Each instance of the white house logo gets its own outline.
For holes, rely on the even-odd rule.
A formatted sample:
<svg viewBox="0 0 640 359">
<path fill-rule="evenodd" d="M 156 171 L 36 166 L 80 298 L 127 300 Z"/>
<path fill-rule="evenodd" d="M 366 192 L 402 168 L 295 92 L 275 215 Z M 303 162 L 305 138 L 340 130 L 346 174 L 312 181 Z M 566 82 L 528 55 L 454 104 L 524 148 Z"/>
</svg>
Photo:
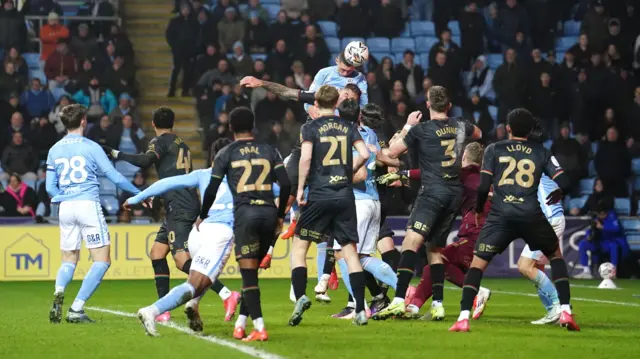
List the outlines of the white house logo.
<svg viewBox="0 0 640 359">
<path fill-rule="evenodd" d="M 4 249 L 4 275 L 8 278 L 48 278 L 50 274 L 50 249 L 44 244 L 42 240 L 38 239 L 27 233 L 23 235 Z"/>
</svg>

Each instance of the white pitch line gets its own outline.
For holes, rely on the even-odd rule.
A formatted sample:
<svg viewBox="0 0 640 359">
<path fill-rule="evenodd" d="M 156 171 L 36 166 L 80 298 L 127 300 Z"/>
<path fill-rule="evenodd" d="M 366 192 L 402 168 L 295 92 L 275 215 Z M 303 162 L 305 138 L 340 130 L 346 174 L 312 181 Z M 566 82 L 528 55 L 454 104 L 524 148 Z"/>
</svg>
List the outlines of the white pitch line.
<svg viewBox="0 0 640 359">
<path fill-rule="evenodd" d="M 571 297 L 571 301 L 579 301 L 597 303 L 604 304 L 608 304 L 632 307 L 640 307 L 639 303 L 622 302 L 616 301 L 602 300 L 586 298 L 575 297 Z M 538 294 L 529 293 L 515 292 L 495 290 L 491 290 L 492 294 L 493 293 L 522 296 L 533 297 L 538 297 Z M 460 290 L 460 288 L 445 287 L 446 289 L 453 290 Z"/>
<path fill-rule="evenodd" d="M 206 336 L 198 334 L 187 327 L 179 325 L 173 322 L 167 322 L 165 323 L 157 323 L 159 324 L 179 331 L 199 339 L 203 340 L 239 351 L 256 358 L 267 359 L 285 359 L 284 357 L 266 352 L 266 351 L 249 346 L 240 344 L 210 335 Z M 137 314 L 103 308 L 97 307 L 86 307 L 86 309 L 129 318 L 137 318 Z"/>
</svg>

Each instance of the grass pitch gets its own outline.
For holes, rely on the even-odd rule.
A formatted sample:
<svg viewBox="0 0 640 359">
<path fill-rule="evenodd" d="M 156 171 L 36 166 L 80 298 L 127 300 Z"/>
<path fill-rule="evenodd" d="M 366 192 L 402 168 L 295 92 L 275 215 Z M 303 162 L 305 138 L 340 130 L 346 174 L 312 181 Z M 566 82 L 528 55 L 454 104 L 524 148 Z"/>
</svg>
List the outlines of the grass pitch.
<svg viewBox="0 0 640 359">
<path fill-rule="evenodd" d="M 445 292 L 445 306 L 449 316 L 442 322 L 403 321 L 393 320 L 382 322 L 370 321 L 367 327 L 353 327 L 349 321 L 330 318 L 345 305 L 347 295 L 342 282 L 339 291 L 329 291 L 334 303 L 324 305 L 315 302 L 299 327 L 289 327 L 287 323 L 293 306 L 289 299 L 289 280 L 261 280 L 263 311 L 270 339 L 267 343 L 242 343 L 232 339 L 233 322 L 223 322 L 223 307 L 218 296 L 210 291 L 201 303 L 206 339 L 184 331 L 186 322 L 181 309 L 173 311 L 173 327 L 159 326 L 160 338 L 147 337 L 136 318 L 127 316 L 156 300 L 154 281 L 105 281 L 87 305 L 120 313 L 116 314 L 92 310 L 88 313 L 98 323 L 85 325 L 62 324 L 54 325 L 47 321 L 53 290 L 53 282 L 0 283 L 0 359 L 62 358 L 67 359 L 214 358 L 354 358 L 453 358 L 458 357 L 481 358 L 533 358 L 550 357 L 575 358 L 616 358 L 637 357 L 640 352 L 640 298 L 633 296 L 640 294 L 640 281 L 616 281 L 621 290 L 597 290 L 595 281 L 573 281 L 580 286 L 572 287 L 573 307 L 582 332 L 570 333 L 556 326 L 532 326 L 529 322 L 543 316 L 544 312 L 531 284 L 525 280 L 484 280 L 483 285 L 495 291 L 481 320 L 472 322 L 472 333 L 450 333 L 446 331 L 457 317 L 461 292 L 449 286 Z M 65 314 L 81 283 L 75 280 L 66 292 Z M 239 280 L 224 280 L 230 289 L 240 288 Z M 308 289 L 311 294 L 315 279 L 310 279 Z M 181 283 L 173 280 L 172 286 Z"/>
</svg>

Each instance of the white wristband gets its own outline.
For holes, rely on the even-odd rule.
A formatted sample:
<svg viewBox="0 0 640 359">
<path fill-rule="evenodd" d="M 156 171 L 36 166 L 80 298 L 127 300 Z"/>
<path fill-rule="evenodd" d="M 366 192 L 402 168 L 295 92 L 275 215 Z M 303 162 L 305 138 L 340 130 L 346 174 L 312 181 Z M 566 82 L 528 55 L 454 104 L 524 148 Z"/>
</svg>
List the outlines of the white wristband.
<svg viewBox="0 0 640 359">
<path fill-rule="evenodd" d="M 112 157 L 115 159 L 117 159 L 120 152 L 120 151 L 113 149 L 111 153 Z"/>
<path fill-rule="evenodd" d="M 405 126 L 404 124 L 403 130 L 409 131 L 412 127 L 412 125 L 406 124 Z"/>
</svg>

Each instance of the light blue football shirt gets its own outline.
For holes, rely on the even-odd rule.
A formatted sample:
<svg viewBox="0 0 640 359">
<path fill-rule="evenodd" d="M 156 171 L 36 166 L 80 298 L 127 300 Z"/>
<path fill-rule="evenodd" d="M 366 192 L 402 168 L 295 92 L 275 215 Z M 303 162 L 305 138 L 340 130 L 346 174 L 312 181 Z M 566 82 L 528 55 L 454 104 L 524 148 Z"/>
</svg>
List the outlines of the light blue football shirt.
<svg viewBox="0 0 640 359">
<path fill-rule="evenodd" d="M 544 213 L 547 219 L 558 217 L 564 215 L 563 206 L 562 208 L 562 201 L 557 204 L 549 205 L 546 204 L 546 199 L 549 194 L 559 188 L 557 184 L 549 177 L 544 173 L 541 178 L 537 193 L 542 212 Z"/>
<path fill-rule="evenodd" d="M 379 195 L 377 189 L 375 173 L 376 167 L 376 154 L 370 151 L 371 153 L 370 157 L 364 165 L 367 170 L 367 177 L 364 183 L 360 183 L 354 185 L 354 195 L 356 200 L 368 199 L 375 200 L 379 200 Z M 378 152 L 381 150 L 376 133 L 373 130 L 366 126 L 359 126 L 359 131 L 362 138 L 367 147 L 374 146 Z M 354 158 L 358 153 L 354 147 L 353 152 Z M 362 188 L 363 184 L 365 186 L 364 191 Z"/>
<path fill-rule="evenodd" d="M 364 107 L 368 102 L 368 86 L 365 75 L 357 71 L 353 71 L 349 77 L 344 77 L 339 74 L 337 66 L 331 66 L 322 69 L 317 72 L 309 89 L 309 92 L 315 92 L 323 85 L 329 85 L 342 90 L 347 84 L 352 83 L 356 85 L 361 90 L 360 107 Z M 310 105 L 306 104 L 304 106 L 306 111 Z"/>
</svg>

